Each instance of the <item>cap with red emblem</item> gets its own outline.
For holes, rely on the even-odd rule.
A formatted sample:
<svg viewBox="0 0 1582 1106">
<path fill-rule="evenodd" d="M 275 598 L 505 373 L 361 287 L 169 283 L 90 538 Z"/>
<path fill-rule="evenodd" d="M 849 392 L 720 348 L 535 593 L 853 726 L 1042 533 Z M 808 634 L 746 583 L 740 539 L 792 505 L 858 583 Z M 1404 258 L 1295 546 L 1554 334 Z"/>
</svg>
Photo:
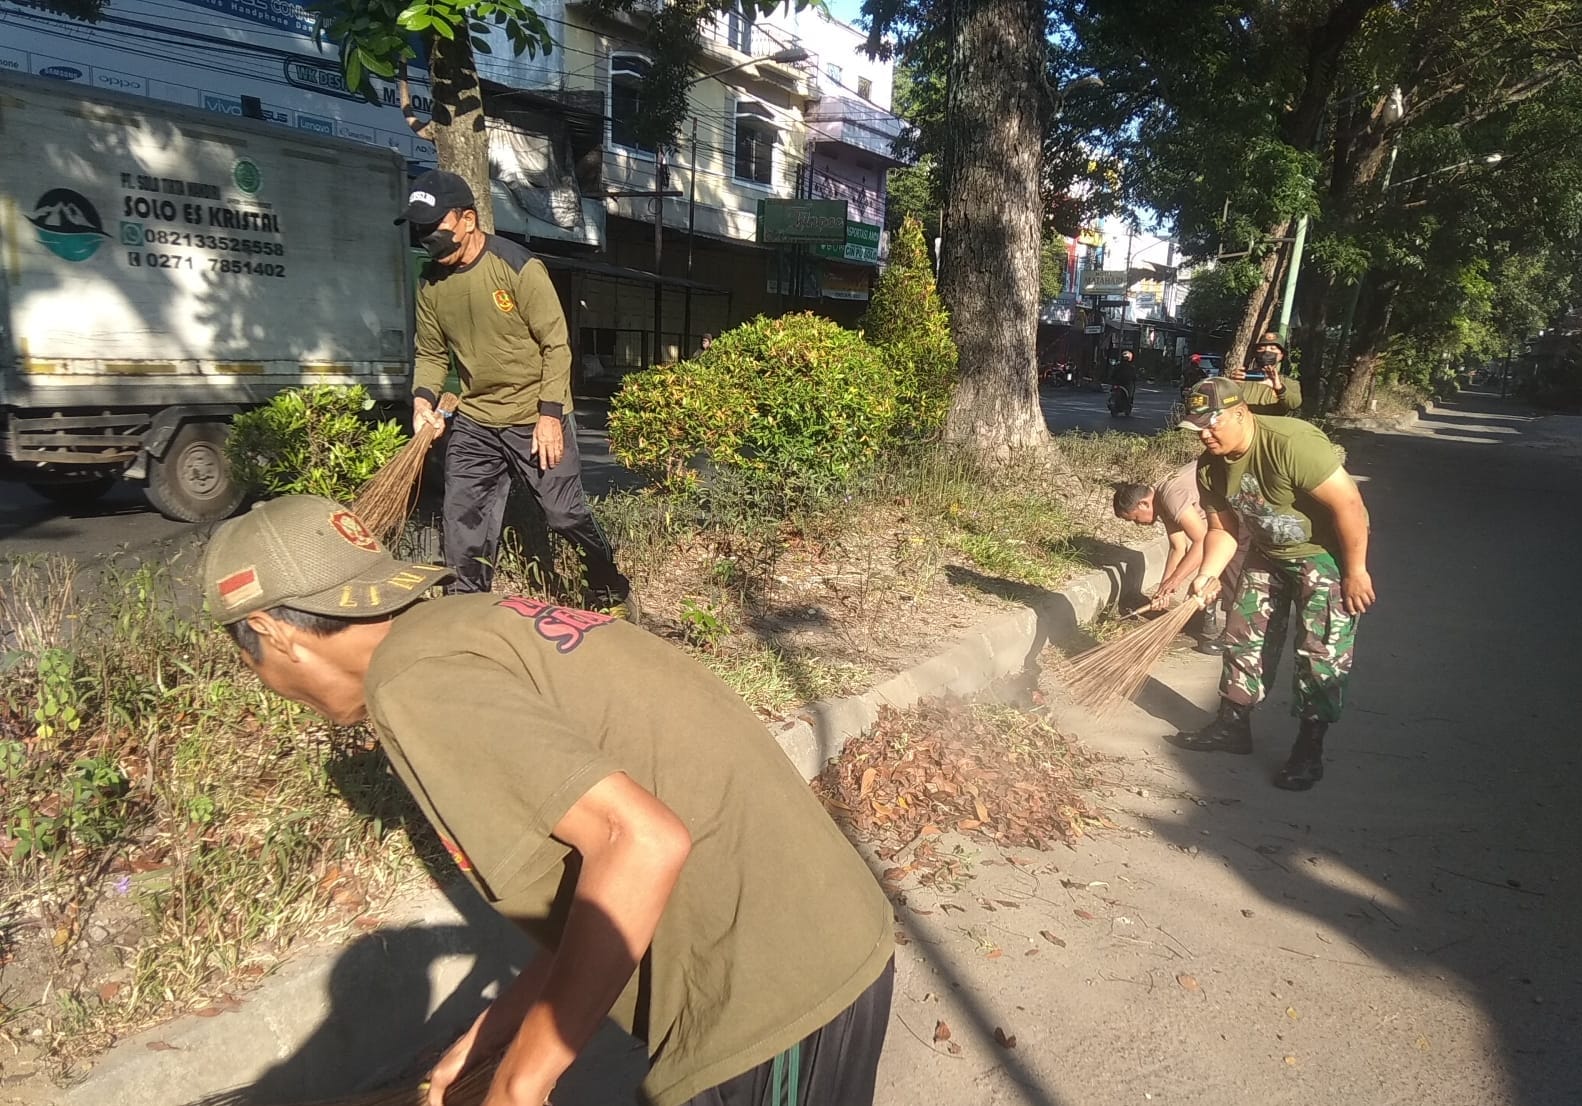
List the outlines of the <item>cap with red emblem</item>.
<svg viewBox="0 0 1582 1106">
<path fill-rule="evenodd" d="M 440 566 L 404 563 L 389 555 L 357 516 L 335 501 L 316 496 L 294 495 L 259 503 L 253 510 L 218 527 L 208 542 L 201 575 L 209 612 L 223 625 L 235 622 L 256 611 L 285 606 L 315 614 L 359 618 L 395 613 L 422 598 L 429 588 L 451 577 L 450 570 Z"/>
</svg>

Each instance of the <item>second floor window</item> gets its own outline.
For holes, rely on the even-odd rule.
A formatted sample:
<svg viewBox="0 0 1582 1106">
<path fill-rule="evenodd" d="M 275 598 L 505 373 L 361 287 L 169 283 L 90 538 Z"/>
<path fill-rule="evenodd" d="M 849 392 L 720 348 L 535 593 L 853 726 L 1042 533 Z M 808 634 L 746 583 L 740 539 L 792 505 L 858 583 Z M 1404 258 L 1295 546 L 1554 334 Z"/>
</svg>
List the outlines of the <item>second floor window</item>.
<svg viewBox="0 0 1582 1106">
<path fill-rule="evenodd" d="M 869 78 L 863 77 L 859 77 L 857 87 L 857 92 L 860 97 L 866 100 L 871 100 L 872 96 L 872 82 Z"/>
<path fill-rule="evenodd" d="M 654 153 L 653 145 L 640 142 L 637 128 L 641 105 L 641 87 L 650 70 L 650 64 L 646 59 L 634 55 L 616 54 L 611 56 L 610 129 L 612 145 L 650 155 Z"/>
<path fill-rule="evenodd" d="M 734 176 L 737 180 L 772 186 L 774 179 L 774 149 L 779 135 L 768 109 L 759 104 L 744 101 L 737 103 L 735 111 Z"/>
<path fill-rule="evenodd" d="M 753 55 L 753 23 L 757 10 L 750 5 L 744 4 L 729 12 L 726 17 L 727 31 L 727 42 L 730 47 L 744 54 Z"/>
<path fill-rule="evenodd" d="M 843 72 L 841 66 L 831 63 L 826 65 L 826 75 L 831 82 L 838 86 L 842 84 L 842 78 Z"/>
</svg>

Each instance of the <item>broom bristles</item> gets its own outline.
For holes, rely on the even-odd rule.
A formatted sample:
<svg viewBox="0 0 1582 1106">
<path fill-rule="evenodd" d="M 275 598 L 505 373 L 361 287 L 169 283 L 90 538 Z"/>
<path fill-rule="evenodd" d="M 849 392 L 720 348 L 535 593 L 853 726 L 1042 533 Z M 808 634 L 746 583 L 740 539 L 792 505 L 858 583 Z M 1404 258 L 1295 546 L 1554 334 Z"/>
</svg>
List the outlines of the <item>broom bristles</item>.
<svg viewBox="0 0 1582 1106">
<path fill-rule="evenodd" d="M 401 449 L 365 486 L 351 507 L 376 539 L 388 545 L 394 540 L 410 517 L 415 506 L 425 459 L 436 435 L 434 428 L 426 422 Z M 460 401 L 455 394 L 445 392 L 435 410 L 444 415 L 454 412 Z"/>
<path fill-rule="evenodd" d="M 1201 602 L 1194 599 L 1182 603 L 1160 616 L 1110 642 L 1097 646 L 1054 666 L 1070 699 L 1095 714 L 1108 713 L 1136 694 L 1144 684 L 1150 671 L 1193 615 L 1202 608 Z"/>
</svg>

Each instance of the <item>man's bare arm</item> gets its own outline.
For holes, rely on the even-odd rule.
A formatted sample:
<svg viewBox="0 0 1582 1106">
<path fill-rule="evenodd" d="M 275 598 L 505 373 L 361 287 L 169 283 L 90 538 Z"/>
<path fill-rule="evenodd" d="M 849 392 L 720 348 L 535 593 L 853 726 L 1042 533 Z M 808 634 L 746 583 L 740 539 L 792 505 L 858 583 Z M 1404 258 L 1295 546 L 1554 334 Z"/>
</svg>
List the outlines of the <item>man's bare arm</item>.
<svg viewBox="0 0 1582 1106">
<path fill-rule="evenodd" d="M 1342 593 L 1347 611 L 1354 615 L 1363 613 L 1376 601 L 1373 586 L 1367 567 L 1368 521 L 1366 509 L 1358 487 L 1343 467 L 1309 493 L 1331 512 L 1340 544 L 1339 557 L 1342 576 Z"/>
<path fill-rule="evenodd" d="M 554 836 L 580 854 L 580 871 L 564 933 L 551 961 L 541 991 L 526 1011 L 492 1084 L 484 1106 L 541 1106 L 562 1074 L 608 1014 L 648 948 L 692 845 L 686 826 L 664 803 L 622 773 L 602 779 L 580 798 L 554 828 Z"/>
<path fill-rule="evenodd" d="M 1207 510 L 1206 529 L 1202 562 L 1192 586 L 1192 594 L 1202 596 L 1205 603 L 1213 600 L 1219 589 L 1218 579 L 1234 557 L 1238 548 L 1237 533 L 1237 522 L 1233 512 L 1225 511 Z"/>
</svg>

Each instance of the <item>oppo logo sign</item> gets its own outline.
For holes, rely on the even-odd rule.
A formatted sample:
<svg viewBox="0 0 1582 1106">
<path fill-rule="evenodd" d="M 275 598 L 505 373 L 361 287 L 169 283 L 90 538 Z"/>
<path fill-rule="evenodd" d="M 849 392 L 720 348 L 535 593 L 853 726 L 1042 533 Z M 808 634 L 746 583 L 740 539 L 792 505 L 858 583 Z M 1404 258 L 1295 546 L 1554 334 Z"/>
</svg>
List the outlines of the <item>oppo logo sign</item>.
<svg viewBox="0 0 1582 1106">
<path fill-rule="evenodd" d="M 45 67 L 39 70 L 39 75 L 45 77 L 73 81 L 81 79 L 83 75 L 82 70 L 69 66 L 59 65 Z"/>
</svg>

